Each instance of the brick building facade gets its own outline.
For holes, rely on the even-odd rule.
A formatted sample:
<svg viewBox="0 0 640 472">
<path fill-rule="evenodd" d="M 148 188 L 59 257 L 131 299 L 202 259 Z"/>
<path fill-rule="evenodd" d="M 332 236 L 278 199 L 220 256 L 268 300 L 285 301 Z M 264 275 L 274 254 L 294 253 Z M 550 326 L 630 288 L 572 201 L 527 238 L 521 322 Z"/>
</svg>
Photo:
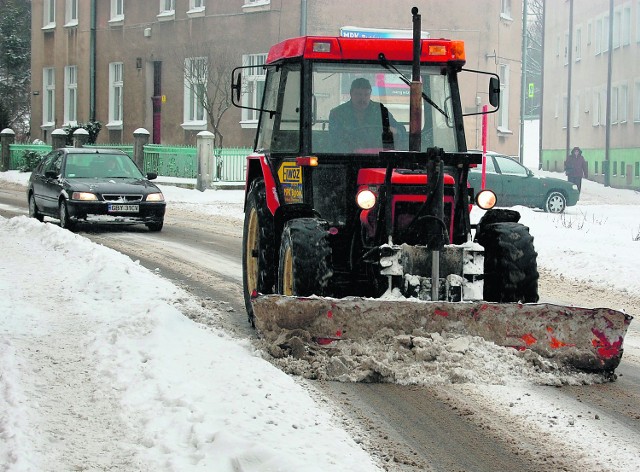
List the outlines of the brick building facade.
<svg viewBox="0 0 640 472">
<path fill-rule="evenodd" d="M 262 64 L 270 46 L 284 39 L 304 34 L 319 35 L 361 34 L 382 29 L 395 35 L 411 28 L 411 8 L 417 5 L 422 16 L 422 29 L 433 38 L 443 37 L 465 40 L 467 67 L 499 73 L 503 87 L 503 109 L 489 118 L 489 147 L 508 154 L 517 154 L 520 107 L 521 41 L 522 31 L 521 0 L 455 0 L 435 2 L 364 0 L 353 2 L 332 0 L 33 0 L 32 5 L 32 112 L 31 137 L 50 141 L 50 131 L 71 123 L 95 120 L 104 124 L 98 142 L 109 143 L 130 142 L 135 129 L 142 127 L 152 132 L 152 141 L 170 144 L 194 144 L 196 134 L 205 129 L 212 130 L 211 121 L 196 99 L 198 87 L 204 87 L 213 96 L 215 84 L 210 78 L 221 73 L 221 92 L 230 93 L 230 67 L 245 64 Z M 231 107 L 223 115 L 220 126 L 225 146 L 252 146 L 256 123 L 254 112 Z M 249 75 L 242 100 L 246 103 L 258 103 L 262 81 L 261 68 L 256 67 Z M 475 83 L 462 82 L 464 111 L 474 111 L 479 96 L 487 94 Z M 481 117 L 469 117 L 467 123 L 467 143 L 469 148 L 481 148 Z M 199 81 L 198 66 L 206 62 L 207 80 Z"/>
</svg>

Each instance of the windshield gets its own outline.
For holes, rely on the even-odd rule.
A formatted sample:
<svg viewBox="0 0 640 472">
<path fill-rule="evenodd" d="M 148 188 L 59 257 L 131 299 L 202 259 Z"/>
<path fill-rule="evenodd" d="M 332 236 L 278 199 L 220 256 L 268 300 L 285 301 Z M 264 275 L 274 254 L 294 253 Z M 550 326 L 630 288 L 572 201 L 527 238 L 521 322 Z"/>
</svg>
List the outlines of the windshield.
<svg viewBox="0 0 640 472">
<path fill-rule="evenodd" d="M 65 168 L 65 177 L 70 178 L 127 178 L 140 179 L 144 178 L 141 172 L 128 155 L 120 154 L 88 153 L 70 154 L 67 157 Z"/>
<path fill-rule="evenodd" d="M 312 130 L 312 153 L 351 153 L 376 154 L 383 149 L 409 150 L 409 109 L 410 97 L 409 86 L 404 83 L 397 72 L 389 70 L 378 64 L 337 64 L 315 63 L 313 69 Z M 440 73 L 440 68 L 422 66 L 423 93 L 434 102 L 434 106 L 422 100 L 422 131 L 421 142 L 422 150 L 435 146 L 441 147 L 447 151 L 457 151 L 455 130 L 452 125 L 451 97 L 447 76 Z M 407 78 L 411 79 L 411 65 L 405 65 L 396 67 Z"/>
</svg>

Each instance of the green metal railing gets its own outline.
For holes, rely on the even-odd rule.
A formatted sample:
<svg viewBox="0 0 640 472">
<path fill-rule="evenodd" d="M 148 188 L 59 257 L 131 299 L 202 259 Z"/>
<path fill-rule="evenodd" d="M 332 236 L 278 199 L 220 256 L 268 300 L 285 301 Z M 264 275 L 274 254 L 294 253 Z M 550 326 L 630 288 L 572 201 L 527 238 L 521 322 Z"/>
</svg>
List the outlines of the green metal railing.
<svg viewBox="0 0 640 472">
<path fill-rule="evenodd" d="M 188 178 L 196 178 L 197 174 L 197 156 L 195 147 L 172 147 L 160 145 L 149 144 L 144 146 L 144 173 L 154 172 L 161 176 Z"/>
<path fill-rule="evenodd" d="M 160 176 L 186 178 L 196 178 L 198 170 L 197 151 L 196 147 L 178 146 L 169 146 L 150 144 L 144 146 L 144 159 L 143 172 L 155 172 Z M 246 156 L 251 152 L 251 148 L 223 148 L 215 151 L 213 158 L 213 180 L 219 182 L 244 182 L 246 169 Z M 21 168 L 25 165 L 24 152 L 29 151 L 34 151 L 42 156 L 46 155 L 52 148 L 48 145 L 22 144 L 10 144 L 10 169 L 16 170 Z M 121 150 L 133 158 L 134 146 L 126 144 L 111 145 L 107 144 L 85 145 L 85 147 L 108 148 Z"/>
</svg>

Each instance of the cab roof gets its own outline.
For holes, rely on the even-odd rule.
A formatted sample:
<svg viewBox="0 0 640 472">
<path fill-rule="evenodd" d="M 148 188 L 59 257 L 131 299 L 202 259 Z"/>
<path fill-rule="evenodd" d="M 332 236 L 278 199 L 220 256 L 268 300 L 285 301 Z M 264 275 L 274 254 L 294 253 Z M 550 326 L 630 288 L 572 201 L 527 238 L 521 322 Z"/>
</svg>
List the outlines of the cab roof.
<svg viewBox="0 0 640 472">
<path fill-rule="evenodd" d="M 305 36 L 285 40 L 275 45 L 270 49 L 267 59 L 267 65 L 283 60 L 296 58 L 335 61 L 378 61 L 381 52 L 388 61 L 411 62 L 413 58 L 413 39 L 403 39 L 357 38 L 310 36 Z M 421 39 L 421 63 L 450 63 L 461 66 L 465 63 L 465 50 L 463 41 L 443 39 Z"/>
</svg>

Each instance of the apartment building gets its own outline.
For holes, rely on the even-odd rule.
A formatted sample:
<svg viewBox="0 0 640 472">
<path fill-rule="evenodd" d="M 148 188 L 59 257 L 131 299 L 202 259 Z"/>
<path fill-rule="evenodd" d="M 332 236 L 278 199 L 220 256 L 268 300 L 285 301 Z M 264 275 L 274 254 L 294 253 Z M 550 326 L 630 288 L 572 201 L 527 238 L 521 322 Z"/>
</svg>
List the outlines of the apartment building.
<svg viewBox="0 0 640 472">
<path fill-rule="evenodd" d="M 544 169 L 563 171 L 564 160 L 570 148 L 579 145 L 588 161 L 590 178 L 617 187 L 640 188 L 640 61 L 640 0 L 613 0 L 613 15 L 610 15 L 610 0 L 591 0 L 587 2 L 572 0 L 547 0 L 545 21 L 544 83 L 541 162 Z M 607 103 L 611 106 L 607 117 Z M 605 152 L 609 140 L 609 153 Z"/>
<path fill-rule="evenodd" d="M 32 112 L 31 137 L 49 141 L 52 130 L 69 124 L 99 121 L 104 126 L 97 141 L 104 143 L 131 142 L 134 129 L 145 128 L 150 132 L 153 143 L 194 145 L 197 132 L 214 129 L 209 115 L 197 98 L 199 91 L 206 90 L 209 96 L 230 93 L 231 66 L 262 64 L 271 45 L 287 38 L 302 35 L 348 35 L 381 34 L 399 36 L 411 34 L 411 7 L 417 6 L 422 16 L 422 30 L 432 38 L 463 39 L 466 44 L 467 67 L 498 73 L 502 81 L 503 96 L 501 110 L 489 117 L 489 147 L 508 154 L 517 154 L 519 136 L 522 16 L 521 0 L 436 1 L 394 0 L 361 0 L 354 2 L 329 0 L 32 0 Z M 219 128 L 226 146 L 251 146 L 257 123 L 257 112 L 230 107 L 222 115 Z M 255 67 L 247 74 L 242 99 L 245 104 L 258 105 L 264 80 L 262 67 Z M 475 111 L 481 97 L 488 92 L 474 81 L 462 82 L 465 111 Z M 481 117 L 468 117 L 467 140 L 469 148 L 481 148 Z M 215 118 L 221 111 L 211 106 Z"/>
</svg>

